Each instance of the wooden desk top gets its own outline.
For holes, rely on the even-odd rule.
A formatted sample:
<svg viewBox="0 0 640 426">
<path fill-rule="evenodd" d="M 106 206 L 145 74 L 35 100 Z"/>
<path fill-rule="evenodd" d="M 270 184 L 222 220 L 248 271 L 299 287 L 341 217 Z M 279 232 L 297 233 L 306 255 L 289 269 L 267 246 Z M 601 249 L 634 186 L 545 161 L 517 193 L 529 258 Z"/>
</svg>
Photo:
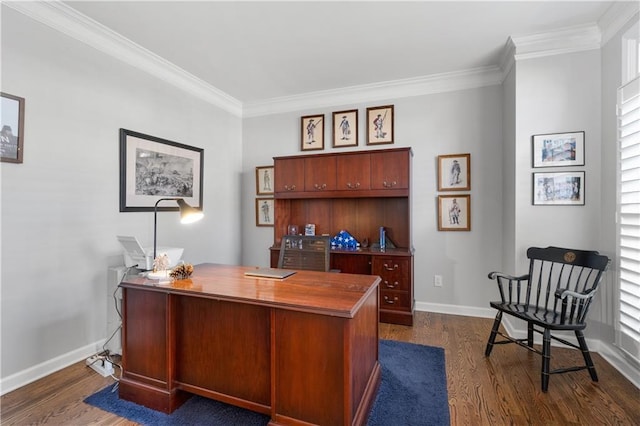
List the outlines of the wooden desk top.
<svg viewBox="0 0 640 426">
<path fill-rule="evenodd" d="M 376 292 L 380 280 L 378 276 L 308 271 L 299 271 L 284 279 L 275 279 L 245 276 L 244 272 L 256 269 L 252 267 L 224 265 L 207 263 L 194 266 L 194 272 L 190 278 L 161 284 L 156 280 L 131 275 L 124 278 L 119 286 L 127 288 L 143 288 L 147 290 L 209 298 L 218 300 L 233 301 L 341 317 L 352 318 L 371 292 Z"/>
</svg>

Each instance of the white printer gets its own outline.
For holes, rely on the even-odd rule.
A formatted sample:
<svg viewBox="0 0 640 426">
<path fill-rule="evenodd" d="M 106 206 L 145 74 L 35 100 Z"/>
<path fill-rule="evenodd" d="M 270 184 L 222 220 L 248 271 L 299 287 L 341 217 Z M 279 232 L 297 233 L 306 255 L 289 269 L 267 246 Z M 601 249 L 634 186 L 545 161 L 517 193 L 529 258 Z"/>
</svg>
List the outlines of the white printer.
<svg viewBox="0 0 640 426">
<path fill-rule="evenodd" d="M 138 269 L 149 270 L 153 270 L 153 247 L 144 249 L 136 238 L 131 236 L 117 236 L 118 241 L 120 242 L 124 249 L 124 262 L 127 267 L 137 266 Z M 165 253 L 169 259 L 169 267 L 170 269 L 178 265 L 182 260 L 182 255 L 185 248 L 167 247 L 158 246 L 156 249 L 157 255 Z"/>
</svg>

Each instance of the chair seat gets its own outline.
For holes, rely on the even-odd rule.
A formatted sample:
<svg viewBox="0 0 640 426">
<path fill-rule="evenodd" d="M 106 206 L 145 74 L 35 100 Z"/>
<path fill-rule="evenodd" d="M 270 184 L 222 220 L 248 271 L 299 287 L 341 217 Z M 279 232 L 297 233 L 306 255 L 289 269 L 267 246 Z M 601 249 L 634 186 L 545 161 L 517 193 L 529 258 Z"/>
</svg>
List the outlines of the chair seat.
<svg viewBox="0 0 640 426">
<path fill-rule="evenodd" d="M 582 330 L 586 328 L 586 323 L 576 323 L 569 321 L 562 322 L 560 312 L 555 311 L 532 305 L 509 303 L 505 303 L 498 301 L 492 301 L 489 305 L 498 310 L 511 315 L 528 322 L 531 322 L 539 326 L 553 330 Z"/>
</svg>

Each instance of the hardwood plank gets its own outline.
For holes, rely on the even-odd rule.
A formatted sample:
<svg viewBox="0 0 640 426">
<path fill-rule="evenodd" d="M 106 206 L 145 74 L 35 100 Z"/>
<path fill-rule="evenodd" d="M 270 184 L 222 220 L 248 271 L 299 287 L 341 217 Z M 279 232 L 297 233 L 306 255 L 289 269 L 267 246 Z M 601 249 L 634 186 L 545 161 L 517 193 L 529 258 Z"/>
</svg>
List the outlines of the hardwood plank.
<svg viewBox="0 0 640 426">
<path fill-rule="evenodd" d="M 583 424 L 622 425 L 640 425 L 640 411 L 637 404 L 640 391 L 598 354 L 592 353 L 600 381 L 594 384 L 586 371 L 551 376 L 548 394 L 540 392 L 540 357 L 514 345 L 502 345 L 495 348 L 490 358 L 484 358 L 484 348 L 493 320 L 432 313 L 416 312 L 413 327 L 381 323 L 379 329 L 381 339 L 390 339 L 443 347 L 445 351 L 451 425 L 502 425 L 506 424 L 553 425 Z M 45 424 L 58 425 L 64 424 L 135 425 L 126 420 L 83 403 L 85 397 L 113 382 L 112 378 L 103 378 L 80 362 L 0 397 L 1 425 Z M 572 350 L 553 347 L 552 352 L 552 366 L 567 363 L 581 355 Z"/>
</svg>

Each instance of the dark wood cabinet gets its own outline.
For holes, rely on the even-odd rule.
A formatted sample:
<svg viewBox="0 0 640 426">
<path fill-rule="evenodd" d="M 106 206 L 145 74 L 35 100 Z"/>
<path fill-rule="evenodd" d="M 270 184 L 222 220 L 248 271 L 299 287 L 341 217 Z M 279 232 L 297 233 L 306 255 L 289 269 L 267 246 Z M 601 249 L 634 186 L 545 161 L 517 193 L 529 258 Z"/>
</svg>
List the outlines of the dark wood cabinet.
<svg viewBox="0 0 640 426">
<path fill-rule="evenodd" d="M 304 159 L 300 158 L 289 158 L 287 159 L 275 160 L 274 177 L 274 193 L 282 193 L 303 192 L 305 188 L 304 181 L 304 172 L 305 168 Z"/>
<path fill-rule="evenodd" d="M 411 236 L 411 203 L 410 196 L 412 152 L 410 148 L 398 148 L 338 153 L 307 155 L 274 158 L 275 198 L 274 244 L 271 248 L 271 267 L 277 266 L 280 243 L 290 224 L 297 225 L 302 233 L 306 224 L 315 224 L 316 234 L 333 236 L 345 229 L 360 242 L 367 240 L 370 246 L 354 251 L 332 249 L 331 268 L 346 273 L 379 275 L 382 279 L 380 287 L 380 321 L 409 325 L 413 323 L 413 248 Z M 385 227 L 388 239 L 396 246 L 381 252 L 377 247 L 380 227 Z"/>
<path fill-rule="evenodd" d="M 313 192 L 332 191 L 336 189 L 336 158 L 333 156 L 321 156 L 317 157 L 306 158 L 304 162 L 304 173 L 305 191 Z"/>
</svg>

